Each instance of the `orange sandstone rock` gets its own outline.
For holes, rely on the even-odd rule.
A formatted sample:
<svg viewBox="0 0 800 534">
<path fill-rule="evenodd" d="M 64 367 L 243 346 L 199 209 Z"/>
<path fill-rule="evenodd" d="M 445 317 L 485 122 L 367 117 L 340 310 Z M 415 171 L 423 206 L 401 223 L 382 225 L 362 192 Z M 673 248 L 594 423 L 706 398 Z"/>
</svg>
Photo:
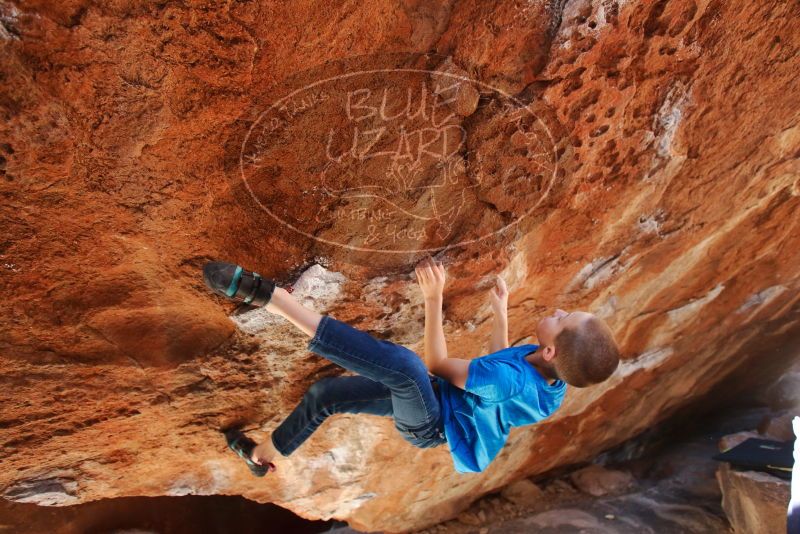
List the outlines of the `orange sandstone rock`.
<svg viewBox="0 0 800 534">
<path fill-rule="evenodd" d="M 775 379 L 798 353 L 799 171 L 797 4 L 792 2 L 632 1 L 402 3 L 370 2 L 347 7 L 258 1 L 206 6 L 140 2 L 8 2 L 0 3 L 0 164 L 2 284 L 0 438 L 3 449 L 0 491 L 6 498 L 57 506 L 132 495 L 235 494 L 280 505 L 310 519 L 344 519 L 356 529 L 401 532 L 456 517 L 471 501 L 508 483 L 591 458 L 694 402 L 701 411 Z M 499 271 L 509 280 L 511 341 L 535 342 L 535 323 L 555 307 L 589 310 L 604 318 L 616 334 L 624 357 L 616 374 L 603 386 L 569 390 L 561 410 L 537 426 L 512 429 L 508 444 L 483 474 L 456 474 L 447 447 L 415 450 L 396 433 L 391 419 L 340 414 L 328 420 L 277 472 L 257 481 L 226 448 L 218 428 L 239 421 L 260 440 L 287 415 L 314 380 L 343 371 L 306 350 L 304 335 L 279 318 L 239 314 L 204 288 L 199 269 L 208 259 L 234 261 L 286 284 L 317 263 L 306 293 L 308 304 L 372 333 L 422 352 L 423 308 L 410 272 L 421 253 L 443 248 L 450 278 L 446 292 L 445 325 L 450 355 L 469 359 L 487 353 L 490 326 L 486 283 Z M 431 115 L 432 79 L 445 75 L 448 57 L 454 71 L 467 74 L 451 115 Z"/>
</svg>

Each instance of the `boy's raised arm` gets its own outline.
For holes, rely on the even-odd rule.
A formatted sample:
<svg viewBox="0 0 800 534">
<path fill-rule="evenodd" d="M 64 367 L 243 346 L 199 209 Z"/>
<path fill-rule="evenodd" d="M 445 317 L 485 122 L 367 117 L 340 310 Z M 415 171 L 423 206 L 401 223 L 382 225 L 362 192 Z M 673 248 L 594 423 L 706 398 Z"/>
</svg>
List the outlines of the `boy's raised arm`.
<svg viewBox="0 0 800 534">
<path fill-rule="evenodd" d="M 425 309 L 424 354 L 425 362 L 429 370 L 433 372 L 440 363 L 447 359 L 447 349 L 444 335 L 442 310 L 443 300 L 443 290 L 445 282 L 445 270 L 440 261 L 434 263 L 431 257 L 427 257 L 420 262 L 415 269 L 417 280 L 423 293 Z"/>
<path fill-rule="evenodd" d="M 509 347 L 508 330 L 508 316 L 507 312 L 508 294 L 507 287 L 503 278 L 497 275 L 496 284 L 490 291 L 490 299 L 493 312 L 493 317 L 491 337 L 489 345 L 489 352 L 492 353 Z"/>
</svg>

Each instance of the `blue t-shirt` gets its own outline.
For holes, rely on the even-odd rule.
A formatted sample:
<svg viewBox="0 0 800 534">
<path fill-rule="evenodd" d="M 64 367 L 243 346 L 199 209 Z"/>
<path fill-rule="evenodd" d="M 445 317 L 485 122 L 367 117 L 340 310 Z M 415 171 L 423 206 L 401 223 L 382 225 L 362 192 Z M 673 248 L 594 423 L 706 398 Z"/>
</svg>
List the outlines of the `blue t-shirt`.
<svg viewBox="0 0 800 534">
<path fill-rule="evenodd" d="M 504 446 L 511 427 L 522 426 L 537 422 L 549 416 L 561 405 L 567 385 L 562 379 L 551 384 L 524 357 L 537 350 L 539 345 L 525 344 L 503 349 L 471 360 L 464 390 L 437 376 L 441 397 L 441 407 L 445 433 L 456 471 L 460 473 L 482 472 Z"/>
</svg>

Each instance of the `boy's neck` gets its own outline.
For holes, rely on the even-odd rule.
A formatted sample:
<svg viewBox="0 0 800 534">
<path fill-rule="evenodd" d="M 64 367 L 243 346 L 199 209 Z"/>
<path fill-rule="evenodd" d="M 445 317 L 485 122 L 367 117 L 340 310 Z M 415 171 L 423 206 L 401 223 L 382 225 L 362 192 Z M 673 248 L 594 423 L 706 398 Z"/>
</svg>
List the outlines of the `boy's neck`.
<svg viewBox="0 0 800 534">
<path fill-rule="evenodd" d="M 528 354 L 525 358 L 547 381 L 549 385 L 553 385 L 557 379 L 551 375 L 541 356 L 541 350 L 542 352 L 544 347 L 540 346 L 535 352 Z"/>
</svg>

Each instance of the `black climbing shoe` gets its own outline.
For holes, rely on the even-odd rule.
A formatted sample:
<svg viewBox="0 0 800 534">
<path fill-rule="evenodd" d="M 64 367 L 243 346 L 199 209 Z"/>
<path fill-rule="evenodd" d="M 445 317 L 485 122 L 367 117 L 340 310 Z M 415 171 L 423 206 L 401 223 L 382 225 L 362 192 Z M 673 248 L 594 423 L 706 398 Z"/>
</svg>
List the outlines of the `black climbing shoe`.
<svg viewBox="0 0 800 534">
<path fill-rule="evenodd" d="M 213 261 L 205 264 L 203 268 L 203 275 L 206 286 L 216 293 L 235 301 L 239 301 L 254 306 L 266 306 L 269 302 L 276 286 L 272 280 L 261 277 L 258 273 L 245 270 L 240 266 L 233 264 Z"/>
<path fill-rule="evenodd" d="M 264 477 L 269 471 L 270 466 L 274 468 L 274 464 L 270 461 L 268 465 L 260 465 L 252 460 L 252 452 L 256 445 L 254 441 L 247 437 L 239 429 L 230 429 L 223 431 L 229 448 L 245 461 L 248 467 L 253 474 L 258 477 Z"/>
</svg>

